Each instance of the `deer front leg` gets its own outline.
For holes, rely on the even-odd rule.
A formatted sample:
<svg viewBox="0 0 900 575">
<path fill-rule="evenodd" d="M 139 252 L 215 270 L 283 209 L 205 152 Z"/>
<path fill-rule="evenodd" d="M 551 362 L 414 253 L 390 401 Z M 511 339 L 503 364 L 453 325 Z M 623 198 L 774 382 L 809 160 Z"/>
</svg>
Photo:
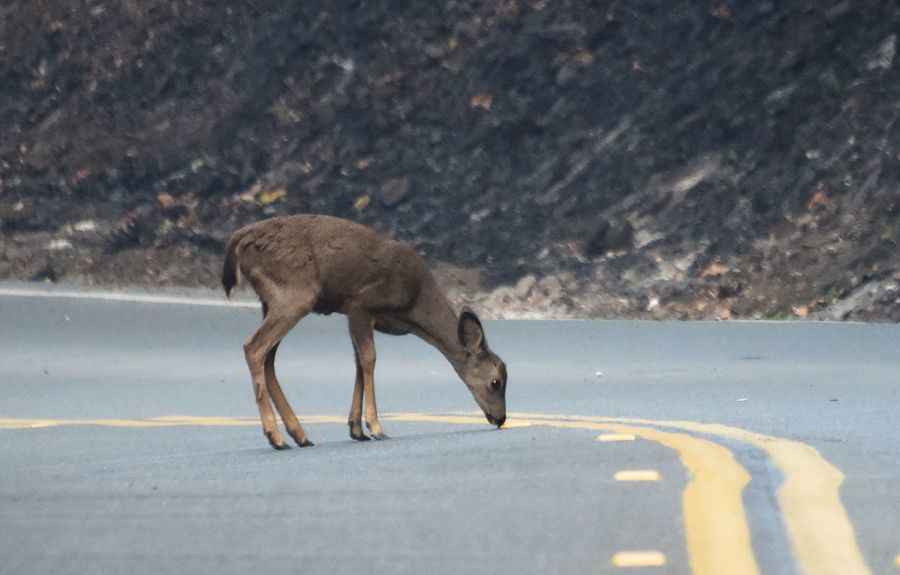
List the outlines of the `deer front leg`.
<svg viewBox="0 0 900 575">
<path fill-rule="evenodd" d="M 366 425 L 374 439 L 387 439 L 378 417 L 374 386 L 374 371 L 376 358 L 374 342 L 374 321 L 369 314 L 361 310 L 348 313 L 351 337 L 353 341 L 362 375 L 363 383 L 363 394 Z"/>
<path fill-rule="evenodd" d="M 354 352 L 356 367 L 356 377 L 351 408 L 348 420 L 351 438 L 358 441 L 368 441 L 370 438 L 363 433 L 362 424 L 362 407 L 364 387 L 364 381 L 363 372 L 358 355 L 355 351 L 355 344 L 354 347 Z"/>
</svg>

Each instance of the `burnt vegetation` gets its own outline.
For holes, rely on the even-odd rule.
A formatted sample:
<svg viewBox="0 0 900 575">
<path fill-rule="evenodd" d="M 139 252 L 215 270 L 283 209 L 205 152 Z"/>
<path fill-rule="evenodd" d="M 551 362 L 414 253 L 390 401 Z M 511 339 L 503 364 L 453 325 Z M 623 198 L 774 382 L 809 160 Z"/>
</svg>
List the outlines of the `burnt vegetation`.
<svg viewBox="0 0 900 575">
<path fill-rule="evenodd" d="M 560 278 L 566 308 L 577 314 L 682 317 L 808 315 L 877 284 L 881 290 L 871 308 L 853 308 L 844 317 L 900 319 L 895 295 L 900 231 L 900 65 L 895 58 L 900 9 L 889 1 L 766 2 L 686 1 L 318 2 L 95 1 L 13 0 L 0 9 L 0 234 L 0 278 L 36 277 L 102 283 L 215 285 L 225 239 L 234 228 L 270 216 L 312 211 L 354 219 L 410 242 L 429 259 L 482 271 L 480 290 L 515 284 L 530 276 Z"/>
</svg>

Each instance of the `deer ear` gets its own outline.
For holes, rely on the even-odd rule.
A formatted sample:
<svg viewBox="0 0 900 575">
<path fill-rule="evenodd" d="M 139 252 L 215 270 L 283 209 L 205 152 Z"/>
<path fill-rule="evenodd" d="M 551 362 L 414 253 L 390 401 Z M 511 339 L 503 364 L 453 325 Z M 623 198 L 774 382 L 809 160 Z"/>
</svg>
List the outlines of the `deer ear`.
<svg viewBox="0 0 900 575">
<path fill-rule="evenodd" d="M 458 326 L 458 338 L 463 347 L 470 351 L 474 351 L 482 348 L 485 343 L 485 335 L 480 320 L 470 308 L 466 307 L 461 310 Z"/>
</svg>

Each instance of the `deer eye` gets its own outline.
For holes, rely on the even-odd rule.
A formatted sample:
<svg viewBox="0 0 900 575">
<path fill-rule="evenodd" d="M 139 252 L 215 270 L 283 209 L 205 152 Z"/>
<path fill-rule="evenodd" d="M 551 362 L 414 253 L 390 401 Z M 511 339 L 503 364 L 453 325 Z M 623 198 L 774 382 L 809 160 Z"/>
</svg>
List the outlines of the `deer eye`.
<svg viewBox="0 0 900 575">
<path fill-rule="evenodd" d="M 500 390 L 501 386 L 501 382 L 498 378 L 493 378 L 490 384 L 493 390 Z"/>
</svg>

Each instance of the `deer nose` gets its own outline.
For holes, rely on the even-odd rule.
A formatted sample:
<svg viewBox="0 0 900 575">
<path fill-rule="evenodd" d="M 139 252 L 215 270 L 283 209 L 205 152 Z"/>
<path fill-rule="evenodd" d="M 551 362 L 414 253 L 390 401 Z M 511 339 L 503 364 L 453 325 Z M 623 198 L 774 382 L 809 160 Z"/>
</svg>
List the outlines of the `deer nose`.
<svg viewBox="0 0 900 575">
<path fill-rule="evenodd" d="M 506 417 L 505 415 L 503 416 L 495 419 L 494 422 L 498 428 L 503 426 L 502 425 L 506 422 Z"/>
</svg>

